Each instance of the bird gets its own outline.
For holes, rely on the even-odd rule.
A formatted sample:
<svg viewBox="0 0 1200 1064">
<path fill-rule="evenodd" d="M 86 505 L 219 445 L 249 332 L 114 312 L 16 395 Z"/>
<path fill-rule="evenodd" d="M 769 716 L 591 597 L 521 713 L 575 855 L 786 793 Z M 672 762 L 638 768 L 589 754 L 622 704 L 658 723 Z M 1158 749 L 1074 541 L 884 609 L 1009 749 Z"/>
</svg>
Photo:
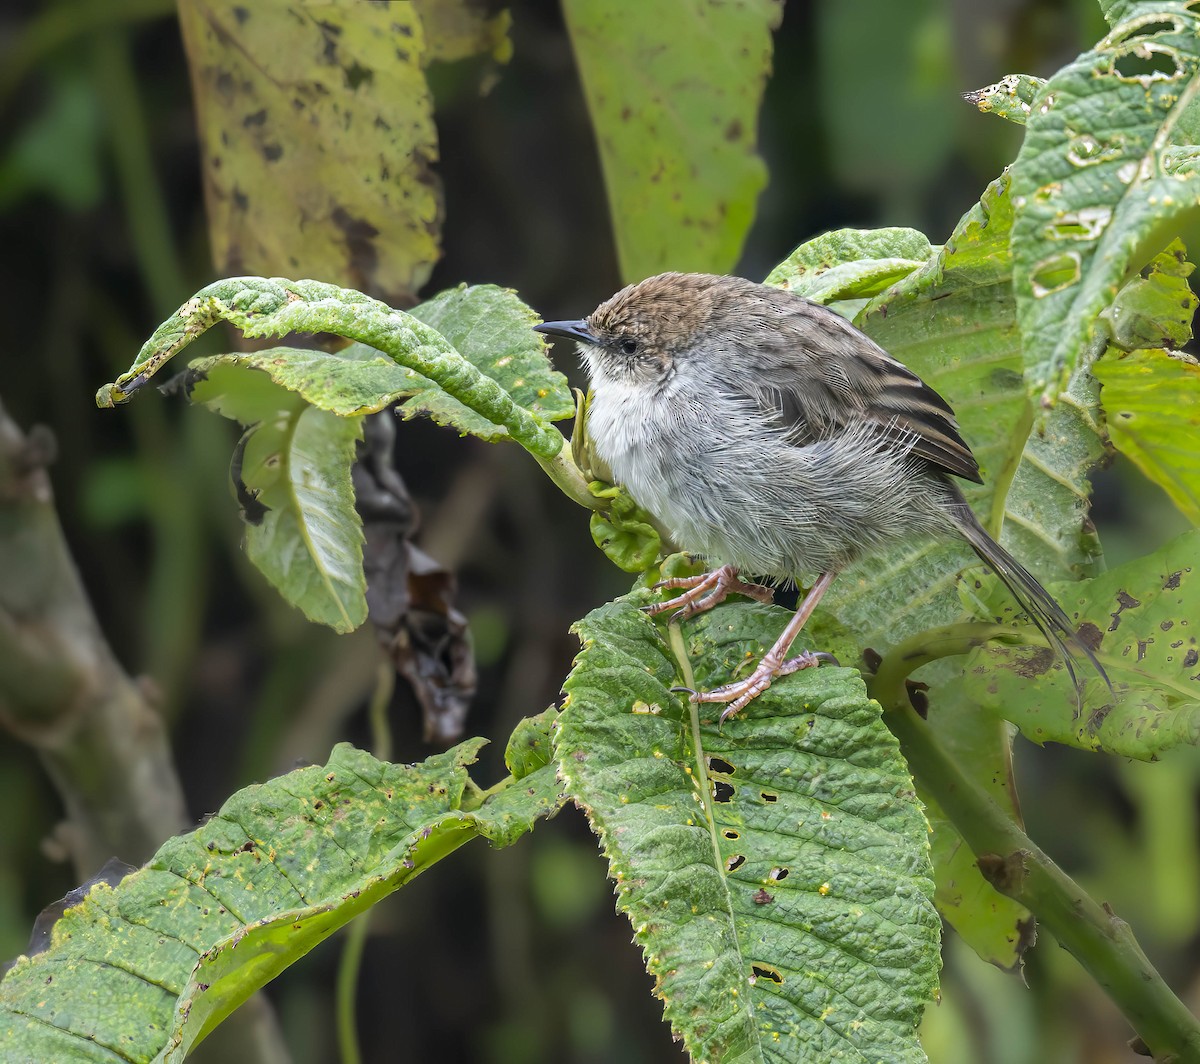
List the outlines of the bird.
<svg viewBox="0 0 1200 1064">
<path fill-rule="evenodd" d="M 794 640 L 838 574 L 859 558 L 915 536 L 965 540 L 1002 581 L 1061 657 L 1078 692 L 1081 658 L 1112 688 L 1104 669 L 1059 605 L 1031 573 L 983 529 L 956 482 L 982 483 L 981 471 L 946 399 L 851 323 L 828 308 L 782 288 L 731 276 L 670 272 L 626 286 L 581 320 L 543 322 L 535 330 L 575 341 L 591 383 L 586 430 L 589 447 L 680 548 L 713 564 L 710 571 L 657 584 L 682 593 L 647 609 L 686 618 L 713 607 L 733 593 L 772 602 L 772 590 L 741 575 L 780 582 L 818 573 L 780 637 L 746 678 L 707 691 L 689 692 L 693 702 L 723 703 L 722 722 L 742 710 L 778 677 L 834 659 L 813 650 L 790 655 Z"/>
</svg>

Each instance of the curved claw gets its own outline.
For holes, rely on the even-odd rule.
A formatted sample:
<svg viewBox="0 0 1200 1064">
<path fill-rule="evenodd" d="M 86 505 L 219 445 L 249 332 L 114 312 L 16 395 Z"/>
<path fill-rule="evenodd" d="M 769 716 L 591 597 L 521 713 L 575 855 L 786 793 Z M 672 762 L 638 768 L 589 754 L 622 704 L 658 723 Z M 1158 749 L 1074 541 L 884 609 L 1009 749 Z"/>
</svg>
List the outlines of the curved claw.
<svg viewBox="0 0 1200 1064">
<path fill-rule="evenodd" d="M 674 686 L 668 689 L 672 693 L 685 693 L 694 699 L 698 692 L 685 686 Z"/>
<path fill-rule="evenodd" d="M 841 665 L 832 653 L 806 650 L 785 661 L 779 668 L 776 675 L 789 675 L 800 670 L 818 666 L 822 663 L 828 663 L 837 666 Z"/>
</svg>

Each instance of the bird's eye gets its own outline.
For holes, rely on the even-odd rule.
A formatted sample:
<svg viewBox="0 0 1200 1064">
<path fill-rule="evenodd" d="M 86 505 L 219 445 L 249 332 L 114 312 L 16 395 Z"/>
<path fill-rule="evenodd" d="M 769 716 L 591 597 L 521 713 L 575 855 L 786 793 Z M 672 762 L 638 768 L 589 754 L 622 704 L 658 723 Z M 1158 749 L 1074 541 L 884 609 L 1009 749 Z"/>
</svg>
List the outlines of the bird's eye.
<svg viewBox="0 0 1200 1064">
<path fill-rule="evenodd" d="M 637 339 L 626 337 L 619 341 L 619 348 L 622 353 L 626 355 L 631 356 L 637 353 L 639 346 Z"/>
</svg>

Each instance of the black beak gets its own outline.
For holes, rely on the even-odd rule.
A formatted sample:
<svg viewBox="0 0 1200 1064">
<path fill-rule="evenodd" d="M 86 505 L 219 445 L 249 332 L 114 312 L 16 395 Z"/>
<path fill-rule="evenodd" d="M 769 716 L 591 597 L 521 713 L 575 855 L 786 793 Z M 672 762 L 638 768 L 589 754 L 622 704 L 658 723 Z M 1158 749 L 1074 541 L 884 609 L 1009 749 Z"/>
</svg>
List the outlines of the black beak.
<svg viewBox="0 0 1200 1064">
<path fill-rule="evenodd" d="M 584 342 L 594 344 L 599 342 L 589 329 L 585 320 L 576 320 L 574 321 L 549 321 L 533 327 L 535 331 L 555 336 L 559 336 Z"/>
</svg>

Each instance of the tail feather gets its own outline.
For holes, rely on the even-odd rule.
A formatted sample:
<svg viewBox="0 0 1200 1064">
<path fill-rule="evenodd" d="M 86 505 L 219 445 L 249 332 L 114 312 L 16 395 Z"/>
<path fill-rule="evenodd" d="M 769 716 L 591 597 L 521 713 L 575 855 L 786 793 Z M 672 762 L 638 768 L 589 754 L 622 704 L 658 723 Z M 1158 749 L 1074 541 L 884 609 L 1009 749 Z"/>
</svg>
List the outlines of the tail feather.
<svg viewBox="0 0 1200 1064">
<path fill-rule="evenodd" d="M 1083 657 L 1105 683 L 1111 694 L 1114 690 L 1106 672 L 1090 648 L 1085 644 L 1060 606 L 1033 575 L 987 533 L 961 496 L 953 506 L 955 520 L 961 532 L 980 558 L 994 570 L 1050 643 L 1059 653 L 1077 690 L 1080 685 L 1078 671 Z"/>
</svg>

